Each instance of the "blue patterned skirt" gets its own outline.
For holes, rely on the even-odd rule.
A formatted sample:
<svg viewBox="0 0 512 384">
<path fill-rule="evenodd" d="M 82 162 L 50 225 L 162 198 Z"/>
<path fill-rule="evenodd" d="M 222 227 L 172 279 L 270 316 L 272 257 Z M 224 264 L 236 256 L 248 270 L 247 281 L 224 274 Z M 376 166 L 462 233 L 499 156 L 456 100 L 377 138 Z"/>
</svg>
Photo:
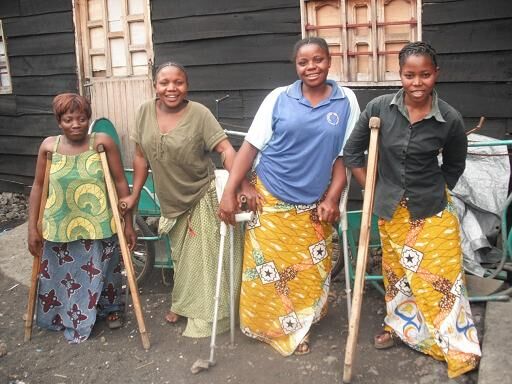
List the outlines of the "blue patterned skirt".
<svg viewBox="0 0 512 384">
<path fill-rule="evenodd" d="M 69 343 L 80 343 L 88 338 L 95 323 L 97 316 L 106 316 L 108 313 L 122 309 L 121 292 L 121 267 L 117 234 L 109 238 L 98 240 L 79 240 L 66 243 L 60 243 L 45 241 L 41 262 L 38 294 L 37 317 L 37 326 L 52 330 L 64 330 L 64 336 Z"/>
</svg>

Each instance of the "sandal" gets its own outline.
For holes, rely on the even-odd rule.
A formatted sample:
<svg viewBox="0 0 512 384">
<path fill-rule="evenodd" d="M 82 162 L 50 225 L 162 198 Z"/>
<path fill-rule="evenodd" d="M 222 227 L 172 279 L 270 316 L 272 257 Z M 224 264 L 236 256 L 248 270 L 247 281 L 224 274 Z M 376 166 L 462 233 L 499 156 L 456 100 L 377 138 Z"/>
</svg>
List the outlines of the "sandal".
<svg viewBox="0 0 512 384">
<path fill-rule="evenodd" d="M 395 337 L 393 333 L 388 331 L 383 331 L 383 332 L 379 334 L 374 337 L 374 347 L 377 349 L 388 349 L 394 346 L 395 344 Z"/>
<path fill-rule="evenodd" d="M 310 345 L 310 338 L 308 333 L 299 344 L 294 352 L 295 355 L 305 355 L 310 353 L 311 352 Z"/>
<path fill-rule="evenodd" d="M 106 320 L 107 325 L 109 329 L 117 329 L 122 327 L 123 325 L 123 320 L 122 313 L 119 311 L 113 311 L 108 314 Z"/>
</svg>

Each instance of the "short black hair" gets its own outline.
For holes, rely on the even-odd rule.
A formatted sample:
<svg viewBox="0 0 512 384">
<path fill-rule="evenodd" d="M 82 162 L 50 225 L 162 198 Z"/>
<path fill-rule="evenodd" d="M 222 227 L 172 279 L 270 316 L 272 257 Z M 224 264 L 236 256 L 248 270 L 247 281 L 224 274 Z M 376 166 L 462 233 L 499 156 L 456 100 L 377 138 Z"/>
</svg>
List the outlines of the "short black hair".
<svg viewBox="0 0 512 384">
<path fill-rule="evenodd" d="M 306 45 L 312 44 L 316 45 L 322 49 L 323 50 L 324 50 L 327 55 L 330 56 L 329 49 L 327 42 L 323 38 L 317 37 L 306 37 L 296 42 L 293 48 L 291 59 L 293 63 L 294 62 L 297 56 L 297 54 L 300 48 Z"/>
<path fill-rule="evenodd" d="M 173 67 L 177 68 L 182 71 L 185 74 L 185 78 L 188 85 L 188 74 L 184 66 L 176 62 L 170 61 L 169 61 L 159 65 L 156 70 L 154 76 L 154 81 L 156 81 L 156 79 L 160 71 L 167 67 Z"/>
<path fill-rule="evenodd" d="M 438 67 L 437 60 L 437 54 L 434 48 L 428 43 L 420 41 L 415 41 L 417 42 L 412 42 L 405 45 L 400 51 L 398 56 L 399 60 L 399 65 L 401 69 L 405 63 L 406 59 L 411 56 L 417 55 L 422 56 L 429 56 L 433 64 L 436 68 Z"/>
</svg>

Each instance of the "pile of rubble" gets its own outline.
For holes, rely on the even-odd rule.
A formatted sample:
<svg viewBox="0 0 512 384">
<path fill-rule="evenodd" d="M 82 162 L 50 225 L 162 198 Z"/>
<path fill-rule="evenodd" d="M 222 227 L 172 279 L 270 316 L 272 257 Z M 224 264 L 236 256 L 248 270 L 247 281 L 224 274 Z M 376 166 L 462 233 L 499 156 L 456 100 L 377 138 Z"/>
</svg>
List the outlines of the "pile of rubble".
<svg viewBox="0 0 512 384">
<path fill-rule="evenodd" d="M 0 193 L 0 224 L 15 223 L 14 226 L 28 219 L 28 198 L 24 194 L 4 192 L 5 193 Z"/>
</svg>

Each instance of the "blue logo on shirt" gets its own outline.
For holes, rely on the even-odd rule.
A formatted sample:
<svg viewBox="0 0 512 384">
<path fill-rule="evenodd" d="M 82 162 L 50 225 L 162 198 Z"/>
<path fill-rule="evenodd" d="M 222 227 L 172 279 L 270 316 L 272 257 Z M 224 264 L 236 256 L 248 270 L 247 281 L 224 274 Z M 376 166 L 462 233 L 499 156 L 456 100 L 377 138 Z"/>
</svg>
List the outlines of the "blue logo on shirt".
<svg viewBox="0 0 512 384">
<path fill-rule="evenodd" d="M 326 116 L 327 121 L 329 124 L 334 126 L 338 124 L 340 120 L 338 114 L 334 112 L 329 112 Z"/>
</svg>

